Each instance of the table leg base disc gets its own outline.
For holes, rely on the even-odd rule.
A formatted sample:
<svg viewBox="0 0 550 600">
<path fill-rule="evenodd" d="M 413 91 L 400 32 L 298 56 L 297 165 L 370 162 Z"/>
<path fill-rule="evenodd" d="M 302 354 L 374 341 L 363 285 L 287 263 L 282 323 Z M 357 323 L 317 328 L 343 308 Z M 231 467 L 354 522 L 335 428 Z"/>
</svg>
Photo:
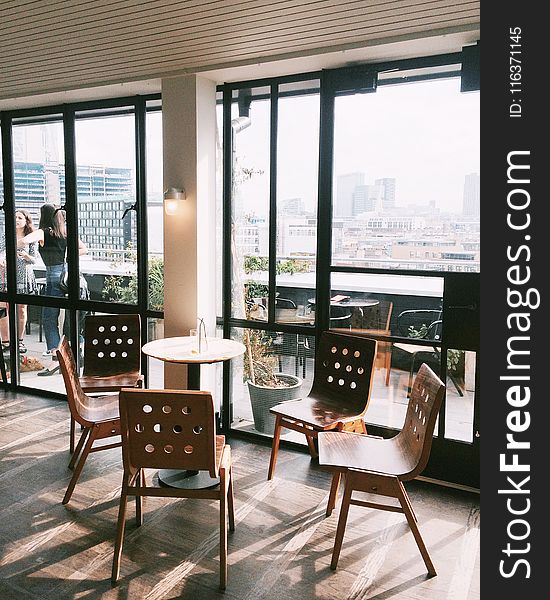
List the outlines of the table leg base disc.
<svg viewBox="0 0 550 600">
<path fill-rule="evenodd" d="M 207 471 L 190 471 L 175 469 L 163 469 L 158 472 L 159 482 L 163 485 L 183 489 L 203 489 L 217 486 L 220 482 L 220 478 L 212 478 Z"/>
</svg>

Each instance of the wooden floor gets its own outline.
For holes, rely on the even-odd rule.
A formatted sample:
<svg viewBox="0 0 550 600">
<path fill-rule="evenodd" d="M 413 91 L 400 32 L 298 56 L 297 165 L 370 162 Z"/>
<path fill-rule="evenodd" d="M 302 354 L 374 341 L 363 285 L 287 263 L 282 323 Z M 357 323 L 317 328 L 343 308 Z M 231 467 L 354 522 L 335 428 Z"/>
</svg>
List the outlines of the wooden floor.
<svg viewBox="0 0 550 600">
<path fill-rule="evenodd" d="M 237 439 L 230 440 L 234 459 L 236 529 L 229 539 L 229 579 L 225 594 L 218 591 L 218 516 L 216 504 L 207 500 L 144 499 L 144 526 L 136 529 L 133 517 L 128 520 L 121 569 L 121 581 L 115 589 L 109 584 L 121 478 L 120 448 L 91 455 L 70 503 L 65 508 L 60 502 L 70 478 L 68 444 L 68 410 L 65 402 L 0 391 L 0 541 L 2 548 L 0 563 L 0 600 L 55 599 L 154 600 L 184 598 L 195 600 L 223 597 L 233 600 L 367 599 L 386 600 L 474 600 L 479 598 L 479 495 L 421 482 L 407 484 L 423 535 L 439 575 L 429 579 L 403 515 L 352 506 L 338 568 L 334 573 L 329 566 L 339 510 L 329 518 L 324 517 L 330 479 L 306 454 L 280 450 L 275 480 L 266 482 L 269 448 Z M 133 501 L 128 509 L 131 518 L 134 514 Z"/>
</svg>

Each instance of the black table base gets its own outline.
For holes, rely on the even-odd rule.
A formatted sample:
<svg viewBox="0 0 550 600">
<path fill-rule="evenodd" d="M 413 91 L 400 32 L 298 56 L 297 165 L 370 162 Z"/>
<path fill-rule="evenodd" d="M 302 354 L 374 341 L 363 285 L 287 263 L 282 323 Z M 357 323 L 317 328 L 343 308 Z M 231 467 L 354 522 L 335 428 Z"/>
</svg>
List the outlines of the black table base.
<svg viewBox="0 0 550 600">
<path fill-rule="evenodd" d="M 212 478 L 207 471 L 198 471 L 171 469 L 161 469 L 158 473 L 159 482 L 163 485 L 170 487 L 182 489 L 204 489 L 217 486 L 220 482 L 220 478 Z"/>
</svg>

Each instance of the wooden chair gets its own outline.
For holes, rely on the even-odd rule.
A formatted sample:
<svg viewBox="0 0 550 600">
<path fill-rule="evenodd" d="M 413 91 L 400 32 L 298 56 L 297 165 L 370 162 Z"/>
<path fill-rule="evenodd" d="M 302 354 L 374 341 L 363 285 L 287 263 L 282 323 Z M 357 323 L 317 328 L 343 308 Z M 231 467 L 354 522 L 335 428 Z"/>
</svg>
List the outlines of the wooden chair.
<svg viewBox="0 0 550 600">
<path fill-rule="evenodd" d="M 103 394 L 109 392 L 118 392 L 124 387 L 143 387 L 144 378 L 141 372 L 141 325 L 140 316 L 136 314 L 104 315 L 86 315 L 84 322 L 84 340 L 83 371 L 79 379 L 80 386 L 85 394 Z M 70 447 L 71 453 L 74 448 L 75 431 L 74 420 L 71 420 Z"/>
<path fill-rule="evenodd" d="M 223 436 L 216 435 L 213 398 L 210 393 L 201 391 L 163 390 L 145 390 L 133 388 L 121 390 L 120 403 L 123 447 L 122 452 L 124 469 L 112 573 L 112 583 L 118 582 L 125 524 L 125 516 L 128 496 L 136 496 L 136 518 L 138 526 L 142 524 L 141 496 L 199 498 L 220 500 L 220 588 L 225 590 L 227 578 L 227 524 L 229 515 L 229 530 L 234 531 L 234 514 L 231 451 Z M 185 489 L 147 485 L 144 473 L 145 468 L 180 469 L 198 471 L 208 471 L 211 477 L 220 479 L 220 485 L 214 488 L 202 489 Z"/>
<path fill-rule="evenodd" d="M 120 435 L 120 425 L 118 399 L 118 393 L 99 397 L 91 397 L 84 393 L 79 383 L 75 361 L 67 338 L 63 336 L 56 351 L 62 375 L 64 380 L 71 417 L 73 421 L 81 425 L 82 433 L 69 464 L 69 468 L 74 469 L 73 475 L 69 484 L 62 502 L 64 504 L 69 502 L 86 460 L 89 453 L 120 446 L 121 442 L 112 443 L 93 447 L 95 441 Z"/>
<path fill-rule="evenodd" d="M 331 564 L 331 569 L 336 569 L 344 535 L 350 504 L 404 513 L 423 558 L 429 574 L 435 576 L 436 572 L 418 528 L 417 520 L 408 495 L 402 482 L 413 479 L 423 471 L 429 459 L 434 427 L 446 387 L 427 365 L 423 363 L 415 379 L 402 431 L 392 438 L 388 439 L 350 433 L 320 433 L 318 438 L 319 450 L 319 464 L 334 471 L 327 517 L 332 512 L 341 475 L 344 474 L 345 488 L 338 523 Z M 401 506 L 382 504 L 351 498 L 354 490 L 396 498 Z"/>
<path fill-rule="evenodd" d="M 354 335 L 361 335 L 365 336 L 374 335 L 378 335 L 391 336 L 390 323 L 394 304 L 390 301 L 381 301 L 373 309 L 367 312 L 368 314 L 361 321 L 361 323 L 352 323 L 352 327 L 348 332 Z M 385 385 L 389 386 L 391 367 L 392 348 L 393 343 L 389 341 L 384 341 L 378 340 L 377 353 L 375 363 L 375 369 L 381 368 L 385 368 Z M 355 326 L 360 324 L 360 327 Z"/>
<path fill-rule="evenodd" d="M 318 432 L 336 429 L 367 432 L 363 418 L 369 404 L 377 342 L 367 338 L 329 332 L 322 332 L 316 355 L 313 385 L 309 395 L 301 400 L 284 402 L 269 409 L 276 417 L 270 462 L 267 479 L 272 479 L 274 473 L 280 440 L 281 428 L 285 427 L 305 434 L 311 456 L 316 458 L 317 452 L 314 441 L 317 437 Z"/>
</svg>

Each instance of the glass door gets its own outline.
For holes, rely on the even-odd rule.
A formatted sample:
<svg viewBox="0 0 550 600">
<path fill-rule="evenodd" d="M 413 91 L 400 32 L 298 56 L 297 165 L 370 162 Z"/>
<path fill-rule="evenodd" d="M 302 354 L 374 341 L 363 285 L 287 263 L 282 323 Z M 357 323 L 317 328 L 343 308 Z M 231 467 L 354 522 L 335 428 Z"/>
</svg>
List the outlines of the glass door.
<svg viewBox="0 0 550 600">
<path fill-rule="evenodd" d="M 323 120 L 332 126 L 325 138 L 324 163 L 330 173 L 321 184 L 327 197 L 320 199 L 329 208 L 329 222 L 319 230 L 330 236 L 327 276 L 321 276 L 317 313 L 321 326 L 377 338 L 379 342 L 371 404 L 366 416 L 369 432 L 389 436 L 402 427 L 412 381 L 421 364 L 425 362 L 447 383 L 445 402 L 439 417 L 430 463 L 423 475 L 448 481 L 450 472 L 456 483 L 479 487 L 478 365 L 479 325 L 479 94 L 460 92 L 460 78 L 451 66 L 445 77 L 427 78 L 406 73 L 383 75 L 368 69 L 327 71 L 322 83 Z"/>
</svg>

